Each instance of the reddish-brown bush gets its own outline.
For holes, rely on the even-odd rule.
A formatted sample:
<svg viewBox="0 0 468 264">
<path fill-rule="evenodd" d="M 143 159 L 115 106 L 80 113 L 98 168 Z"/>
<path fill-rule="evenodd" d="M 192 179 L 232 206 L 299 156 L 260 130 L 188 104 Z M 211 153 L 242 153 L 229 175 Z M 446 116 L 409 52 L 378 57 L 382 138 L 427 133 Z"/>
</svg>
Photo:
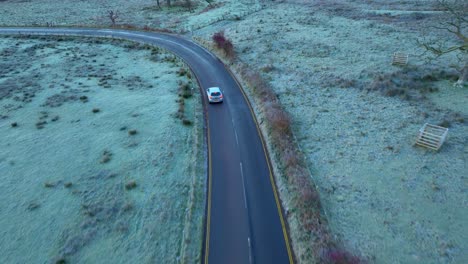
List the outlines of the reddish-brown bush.
<svg viewBox="0 0 468 264">
<path fill-rule="evenodd" d="M 226 41 L 226 38 L 224 34 L 224 31 L 221 31 L 214 33 L 212 37 L 213 42 L 215 43 L 218 48 L 222 48 L 224 45 Z"/>
<path fill-rule="evenodd" d="M 217 48 L 222 49 L 227 57 L 229 58 L 233 58 L 235 55 L 234 47 L 232 41 L 225 37 L 224 32 L 225 31 L 220 31 L 213 34 L 212 39 L 215 44 Z"/>
</svg>

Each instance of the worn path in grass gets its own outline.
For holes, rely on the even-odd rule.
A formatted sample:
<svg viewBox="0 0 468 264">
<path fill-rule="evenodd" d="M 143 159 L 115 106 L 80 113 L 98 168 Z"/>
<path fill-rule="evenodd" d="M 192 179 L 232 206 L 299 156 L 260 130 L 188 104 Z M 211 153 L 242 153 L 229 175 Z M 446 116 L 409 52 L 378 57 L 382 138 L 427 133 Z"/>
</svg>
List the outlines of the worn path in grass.
<svg viewBox="0 0 468 264">
<path fill-rule="evenodd" d="M 223 104 L 207 106 L 209 161 L 209 167 L 206 236 L 204 254 L 204 263 L 292 263 L 292 256 L 284 223 L 280 204 L 277 196 L 264 146 L 251 110 L 238 84 L 218 59 L 205 50 L 193 43 L 175 36 L 155 33 L 100 29 L 80 29 L 12 28 L 0 28 L 0 34 L 51 34 L 64 35 L 109 36 L 158 45 L 175 53 L 188 63 L 199 81 L 202 90 L 211 86 L 220 86 L 223 90 L 226 98 Z"/>
</svg>

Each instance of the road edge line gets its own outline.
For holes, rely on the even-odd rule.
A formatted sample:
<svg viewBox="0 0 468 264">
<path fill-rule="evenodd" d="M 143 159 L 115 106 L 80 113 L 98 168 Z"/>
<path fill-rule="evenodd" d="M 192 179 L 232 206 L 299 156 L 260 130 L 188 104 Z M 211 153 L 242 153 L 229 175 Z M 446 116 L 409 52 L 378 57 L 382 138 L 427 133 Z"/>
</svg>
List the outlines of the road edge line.
<svg viewBox="0 0 468 264">
<path fill-rule="evenodd" d="M 265 145 L 265 139 L 261 130 L 256 116 L 250 101 L 247 96 L 242 85 L 238 80 L 235 75 L 230 69 L 222 60 L 218 58 L 228 72 L 237 84 L 239 87 L 241 92 L 249 107 L 249 110 L 252 116 L 257 129 L 257 133 L 261 139 L 262 147 L 264 151 L 267 164 L 269 171 L 270 182 L 272 186 L 272 188 L 281 224 L 284 239 L 289 259 L 289 263 L 294 264 L 294 255 L 290 243 L 290 238 L 287 226 L 286 226 L 283 213 L 283 208 L 281 204 L 277 189 L 276 184 L 273 173 L 270 156 L 269 152 Z"/>
</svg>

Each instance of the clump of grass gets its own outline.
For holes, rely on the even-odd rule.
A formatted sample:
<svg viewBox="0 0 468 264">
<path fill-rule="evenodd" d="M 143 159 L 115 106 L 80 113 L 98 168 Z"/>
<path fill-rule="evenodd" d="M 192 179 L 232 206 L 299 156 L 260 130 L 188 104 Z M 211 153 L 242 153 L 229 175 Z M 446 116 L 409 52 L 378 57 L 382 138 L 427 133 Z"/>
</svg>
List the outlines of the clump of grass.
<svg viewBox="0 0 468 264">
<path fill-rule="evenodd" d="M 179 95 L 186 99 L 192 97 L 192 91 L 189 83 L 180 82 L 179 85 Z"/>
<path fill-rule="evenodd" d="M 55 122 L 59 120 L 61 118 L 59 116 L 55 116 L 50 120 L 53 122 Z"/>
<path fill-rule="evenodd" d="M 12 124 L 11 122 L 11 127 L 14 128 L 18 126 L 18 123 L 17 122 L 13 122 Z"/>
<path fill-rule="evenodd" d="M 30 212 L 31 211 L 38 209 L 40 206 L 40 204 L 38 202 L 32 201 L 34 202 L 30 202 L 27 208 Z"/>
<path fill-rule="evenodd" d="M 438 126 L 444 127 L 446 128 L 450 128 L 451 126 L 451 122 L 449 120 L 445 119 L 439 123 L 438 122 Z"/>
<path fill-rule="evenodd" d="M 61 258 L 57 258 L 54 262 L 56 264 L 66 264 L 67 262 L 65 258 L 63 257 L 59 257 Z"/>
<path fill-rule="evenodd" d="M 36 123 L 36 128 L 39 129 L 43 129 L 45 125 L 46 123 L 47 125 L 47 121 L 43 120 L 45 121 L 40 121 Z"/>
<path fill-rule="evenodd" d="M 163 59 L 163 61 L 171 63 L 176 63 L 177 61 L 177 57 L 173 55 L 166 55 Z"/>
<path fill-rule="evenodd" d="M 111 159 L 113 154 L 109 151 L 108 150 L 104 150 L 101 158 L 100 163 L 108 163 Z"/>
<path fill-rule="evenodd" d="M 157 47 L 152 47 L 151 50 L 151 55 L 154 56 L 158 55 L 160 53 L 160 49 Z"/>
<path fill-rule="evenodd" d="M 136 181 L 133 180 L 128 182 L 125 185 L 125 189 L 127 190 L 131 190 L 137 187 L 137 185 Z"/>
<path fill-rule="evenodd" d="M 136 135 L 137 134 L 137 130 L 135 129 L 131 129 L 133 130 L 129 130 L 128 133 L 130 135 Z"/>
<path fill-rule="evenodd" d="M 85 103 L 88 102 L 88 97 L 86 96 L 80 96 L 79 98 L 81 102 Z"/>
<path fill-rule="evenodd" d="M 67 188 L 71 188 L 73 184 L 72 182 L 66 182 L 65 184 L 64 182 L 64 187 Z"/>
<path fill-rule="evenodd" d="M 185 100 L 190 98 L 193 96 L 192 91 L 192 87 L 191 89 L 190 83 L 180 81 L 179 84 L 179 91 L 178 93 L 179 97 L 176 101 L 178 104 L 178 110 L 176 114 L 175 113 L 175 117 L 182 120 L 182 124 L 188 126 L 192 125 L 192 121 L 188 120 L 185 116 Z"/>
<path fill-rule="evenodd" d="M 93 113 L 97 113 L 101 111 L 100 110 L 99 108 L 93 108 L 92 111 Z"/>
<path fill-rule="evenodd" d="M 134 206 L 131 202 L 129 202 L 125 203 L 122 207 L 122 211 L 124 212 L 127 212 L 133 210 Z M 135 182 L 135 186 L 136 188 L 136 184 Z"/>
<path fill-rule="evenodd" d="M 44 185 L 45 188 L 53 188 L 57 185 L 55 183 L 51 182 L 45 182 Z"/>
<path fill-rule="evenodd" d="M 192 121 L 187 119 L 183 119 L 182 121 L 183 125 L 188 126 L 190 126 L 194 123 Z"/>
<path fill-rule="evenodd" d="M 275 71 L 275 66 L 272 64 L 268 64 L 264 66 L 260 69 L 260 70 L 265 73 L 268 73 L 273 71 L 274 69 Z"/>
<path fill-rule="evenodd" d="M 177 71 L 177 75 L 179 76 L 183 76 L 187 74 L 188 72 L 186 68 L 182 67 Z"/>
<path fill-rule="evenodd" d="M 179 99 L 175 101 L 178 102 L 178 110 L 176 114 L 176 117 L 180 119 L 183 119 L 184 118 L 185 108 L 185 102 L 183 98 L 179 98 Z"/>
</svg>

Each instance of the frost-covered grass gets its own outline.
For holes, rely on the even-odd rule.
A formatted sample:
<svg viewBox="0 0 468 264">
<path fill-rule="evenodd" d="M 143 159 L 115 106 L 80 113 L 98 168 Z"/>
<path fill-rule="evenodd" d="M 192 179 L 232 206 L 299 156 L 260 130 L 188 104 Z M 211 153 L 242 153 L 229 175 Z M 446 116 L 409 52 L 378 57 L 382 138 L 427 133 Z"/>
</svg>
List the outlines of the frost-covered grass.
<svg viewBox="0 0 468 264">
<path fill-rule="evenodd" d="M 460 263 L 467 258 L 467 231 L 466 167 L 468 155 L 466 148 L 467 91 L 452 86 L 456 72 L 449 66 L 457 63 L 455 56 L 448 56 L 429 64 L 419 55 L 423 52 L 417 45 L 417 39 L 447 39 L 446 33 L 428 27 L 446 19 L 432 0 L 409 1 L 389 0 L 367 1 L 320 0 L 254 1 L 218 1 L 215 8 L 208 10 L 202 0 L 192 14 L 179 7 L 155 9 L 155 1 L 99 1 L 72 3 L 46 0 L 22 3 L 10 0 L 2 3 L 4 9 L 0 10 L 0 25 L 24 25 L 53 23 L 59 25 L 111 25 L 106 13 L 110 8 L 121 12 L 117 24 L 168 28 L 177 32 L 194 30 L 190 35 L 210 41 L 213 33 L 224 30 L 227 37 L 232 40 L 238 59 L 258 72 L 269 82 L 280 102 L 292 118 L 293 131 L 305 157 L 313 179 L 319 190 L 322 202 L 331 230 L 345 248 L 375 263 Z M 412 146 L 418 130 L 425 122 L 450 125 L 449 137 L 440 152 L 433 152 Z M 309 263 L 311 236 L 293 236 L 293 245 L 299 261 Z M 391 56 L 396 50 L 410 54 L 410 65 L 405 68 L 391 66 Z M 289 216 L 291 229 L 301 230 L 300 224 Z M 279 187 L 284 202 L 288 196 L 285 186 Z M 37 11 L 47 9 L 60 11 L 46 13 Z M 66 9 L 70 6 L 77 6 L 76 10 Z M 285 208 L 293 210 L 288 203 Z"/>
<path fill-rule="evenodd" d="M 220 23 L 211 29 L 198 32 L 197 39 L 210 40 L 213 33 L 222 30 L 234 44 L 238 60 L 250 65 L 250 70 L 262 73 L 291 117 L 297 142 L 305 156 L 314 181 L 319 189 L 322 202 L 332 232 L 348 250 L 376 263 L 458 263 L 467 257 L 466 238 L 467 230 L 463 223 L 467 221 L 466 206 L 466 166 L 467 158 L 466 143 L 467 89 L 452 86 L 457 76 L 450 65 L 458 63 L 454 56 L 448 56 L 430 64 L 420 55 L 423 51 L 417 46 L 417 38 L 448 37 L 441 32 L 427 30 L 427 26 L 445 18 L 438 12 L 431 12 L 430 6 L 407 2 L 402 7 L 396 2 L 360 3 L 356 6 L 342 1 L 317 1 L 312 4 L 299 1 L 288 1 L 267 8 L 236 23 Z M 449 139 L 438 153 L 412 146 L 419 129 L 425 122 L 450 126 Z M 301 236 L 292 232 L 296 253 L 300 261 L 310 261 L 306 244 Z M 410 54 L 410 65 L 402 68 L 391 65 L 391 55 L 398 50 Z M 284 200 L 293 200 L 286 187 L 280 186 Z M 298 221 L 292 217 L 289 219 L 294 231 Z M 285 208 L 293 210 L 288 203 Z"/>
<path fill-rule="evenodd" d="M 1 37 L 0 42 L 1 63 L 0 72 L 0 134 L 2 139 L 0 145 L 0 224 L 2 228 L 0 256 L 1 263 L 53 263 L 60 260 L 76 263 L 132 263 L 153 262 L 176 263 L 180 259 L 198 259 L 201 251 L 205 172 L 204 166 L 201 103 L 198 94 L 185 100 L 185 118 L 190 119 L 194 125 L 186 126 L 176 117 L 179 81 L 194 83 L 189 79 L 176 73 L 183 65 L 163 50 L 129 42 L 80 38 L 79 42 L 71 38 L 25 38 Z"/>
<path fill-rule="evenodd" d="M 205 0 L 193 0 L 194 8 L 190 12 L 182 0 L 172 1 L 172 7 L 165 6 L 165 1 L 161 1 L 161 9 L 157 7 L 156 1 L 138 0 L 115 0 L 81 1 L 66 0 L 62 1 L 48 0 L 26 1 L 4 0 L 0 12 L 0 25 L 5 26 L 31 25 L 44 26 L 48 25 L 61 26 L 81 25 L 92 26 L 111 26 L 112 22 L 109 16 L 109 11 L 114 11 L 117 15 L 116 26 L 129 25 L 141 28 L 145 26 L 152 28 L 164 28 L 179 32 L 189 31 L 202 28 L 223 20 L 236 20 L 262 8 L 258 0 L 215 1 L 210 8 Z"/>
<path fill-rule="evenodd" d="M 440 14 L 416 16 L 396 16 L 390 15 L 370 16 L 344 1 L 320 2 L 305 6 L 296 2 L 273 6 L 233 25 L 219 25 L 213 32 L 223 29 L 235 45 L 238 58 L 242 61 L 256 67 L 271 84 L 282 104 L 291 115 L 297 142 L 306 157 L 314 181 L 317 185 L 332 233 L 352 252 L 376 263 L 414 262 L 435 263 L 459 263 L 468 256 L 465 240 L 468 230 L 463 224 L 467 221 L 465 177 L 467 158 L 466 139 L 467 127 L 464 122 L 468 113 L 466 107 L 467 97 L 466 90 L 452 86 L 456 73 L 448 66 L 456 62 L 451 55 L 428 65 L 424 59 L 415 55 L 422 53 L 416 43 L 416 38 L 445 36 L 437 32 L 426 32 L 423 28 L 433 20 L 438 21 Z M 425 122 L 450 125 L 450 138 L 439 152 L 435 153 L 412 146 L 419 129 Z M 391 56 L 396 50 L 411 53 L 410 66 L 402 69 L 391 65 Z M 300 260 L 307 262 L 307 252 L 300 236 L 292 238 L 297 244 L 296 252 Z M 201 32 L 204 38 L 209 39 L 211 32 Z M 367 5 L 367 10 L 379 7 Z"/>
</svg>

